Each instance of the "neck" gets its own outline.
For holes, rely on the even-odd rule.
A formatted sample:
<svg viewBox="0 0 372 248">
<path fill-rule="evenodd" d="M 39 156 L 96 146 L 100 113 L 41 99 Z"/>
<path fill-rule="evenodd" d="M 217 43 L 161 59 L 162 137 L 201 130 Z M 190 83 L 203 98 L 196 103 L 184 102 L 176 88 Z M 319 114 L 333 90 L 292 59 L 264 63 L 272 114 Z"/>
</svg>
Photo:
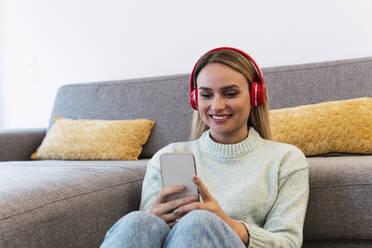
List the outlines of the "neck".
<svg viewBox="0 0 372 248">
<path fill-rule="evenodd" d="M 231 135 L 233 134 L 227 134 L 219 136 L 214 134 L 211 129 L 210 134 L 211 139 L 217 143 L 224 144 L 236 144 L 241 142 L 247 138 L 248 136 L 248 128 L 244 130 L 239 134 Z"/>
<path fill-rule="evenodd" d="M 248 153 L 254 150 L 257 145 L 262 139 L 254 128 L 250 126 L 248 137 L 240 142 L 231 144 L 225 144 L 216 142 L 210 135 L 210 130 L 205 131 L 199 140 L 201 142 L 201 146 L 202 150 L 211 156 L 217 159 L 234 159 L 239 157 L 244 156 Z"/>
</svg>

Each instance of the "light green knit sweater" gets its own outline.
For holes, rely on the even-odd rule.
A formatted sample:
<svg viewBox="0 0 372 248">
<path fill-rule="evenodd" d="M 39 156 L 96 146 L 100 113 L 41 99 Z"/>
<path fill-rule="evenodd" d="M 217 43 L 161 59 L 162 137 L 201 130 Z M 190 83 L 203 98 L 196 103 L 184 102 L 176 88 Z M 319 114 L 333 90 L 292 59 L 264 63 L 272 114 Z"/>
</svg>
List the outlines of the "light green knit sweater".
<svg viewBox="0 0 372 248">
<path fill-rule="evenodd" d="M 247 139 L 237 144 L 227 145 L 214 142 L 210 137 L 208 129 L 198 140 L 170 144 L 157 152 L 149 162 L 143 184 L 140 210 L 146 211 L 150 209 L 156 196 L 163 186 L 159 160 L 159 155 L 166 152 L 192 152 L 195 157 L 197 173 L 212 195 L 218 202 L 227 215 L 245 224 L 250 234 L 250 240 L 249 247 L 254 248 L 258 247 L 262 248 L 279 247 L 287 248 L 294 247 L 301 247 L 303 238 L 303 227 L 309 194 L 308 171 L 308 165 L 304 154 L 295 146 L 271 141 L 264 139 L 251 127 Z"/>
</svg>

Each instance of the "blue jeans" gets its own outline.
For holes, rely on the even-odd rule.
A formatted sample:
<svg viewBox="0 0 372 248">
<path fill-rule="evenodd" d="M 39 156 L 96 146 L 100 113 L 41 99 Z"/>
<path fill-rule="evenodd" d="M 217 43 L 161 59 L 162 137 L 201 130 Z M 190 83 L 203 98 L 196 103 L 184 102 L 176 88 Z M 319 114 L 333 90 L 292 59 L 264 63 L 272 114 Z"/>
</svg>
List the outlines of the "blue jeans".
<svg viewBox="0 0 372 248">
<path fill-rule="evenodd" d="M 214 214 L 204 210 L 193 210 L 179 220 L 171 230 L 168 226 L 161 218 L 152 214 L 141 211 L 132 212 L 126 215 L 116 222 L 105 235 L 105 239 L 99 248 L 140 247 L 146 248 L 154 247 L 158 248 L 163 247 L 169 247 L 186 248 L 199 247 L 206 248 L 210 247 L 217 248 L 228 247 L 235 248 L 246 247 L 236 233 L 221 219 Z"/>
</svg>

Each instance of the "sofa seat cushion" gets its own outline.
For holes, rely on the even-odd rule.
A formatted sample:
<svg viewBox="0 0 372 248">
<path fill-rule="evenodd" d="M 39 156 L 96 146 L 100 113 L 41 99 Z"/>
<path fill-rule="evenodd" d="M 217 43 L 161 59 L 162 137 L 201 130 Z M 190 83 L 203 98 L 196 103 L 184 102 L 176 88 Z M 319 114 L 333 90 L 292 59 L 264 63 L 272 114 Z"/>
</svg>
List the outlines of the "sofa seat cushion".
<svg viewBox="0 0 372 248">
<path fill-rule="evenodd" d="M 140 203 L 141 187 L 148 160 L 128 161 L 63 161 L 47 160 L 43 161 L 5 162 L 0 163 L 0 247 L 60 247 L 97 247 L 103 239 L 105 233 L 111 225 L 130 210 L 137 210 Z"/>
<path fill-rule="evenodd" d="M 346 239 L 353 240 L 357 239 L 364 240 L 372 240 L 372 156 L 364 156 L 317 157 L 307 158 L 309 163 L 310 195 L 304 229 L 304 240 L 325 240 Z"/>
</svg>

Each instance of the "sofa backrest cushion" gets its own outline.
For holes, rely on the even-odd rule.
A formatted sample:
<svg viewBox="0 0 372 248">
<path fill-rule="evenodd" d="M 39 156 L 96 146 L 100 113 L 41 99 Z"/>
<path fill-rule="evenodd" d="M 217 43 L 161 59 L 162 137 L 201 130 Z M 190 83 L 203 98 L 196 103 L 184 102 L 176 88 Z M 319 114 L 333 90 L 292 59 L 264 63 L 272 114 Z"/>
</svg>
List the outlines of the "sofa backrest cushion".
<svg viewBox="0 0 372 248">
<path fill-rule="evenodd" d="M 267 88 L 271 109 L 273 109 L 318 103 L 328 101 L 342 100 L 363 97 L 372 97 L 372 57 L 353 59 L 297 65 L 284 66 L 267 68 L 263 69 L 264 78 Z"/>
<path fill-rule="evenodd" d="M 155 124 L 148 141 L 143 148 L 140 158 L 149 158 L 157 151 L 169 143 L 183 141 L 187 141 L 189 137 L 193 111 L 189 103 L 189 73 L 169 76 L 144 78 L 128 80 L 121 80 L 93 83 L 73 84 L 62 86 L 57 93 L 51 116 L 48 131 L 55 115 L 71 118 L 77 118 L 117 120 L 143 118 L 154 120 Z M 363 97 L 372 97 L 372 57 L 326 62 L 265 68 L 262 69 L 267 88 L 270 105 L 272 109 L 317 103 L 327 101 L 340 100 Z"/>
<path fill-rule="evenodd" d="M 61 87 L 57 94 L 52 113 L 51 118 L 57 115 L 67 118 L 97 119 L 114 120 L 122 120 L 142 118 L 153 120 L 155 123 L 148 140 L 144 146 L 140 158 L 149 158 L 157 151 L 169 143 L 188 140 L 192 118 L 192 110 L 188 102 L 188 75 L 172 75 L 172 76 L 148 78 L 142 79 L 116 81 L 66 85 Z M 50 119 L 49 130 L 54 120 Z"/>
</svg>

